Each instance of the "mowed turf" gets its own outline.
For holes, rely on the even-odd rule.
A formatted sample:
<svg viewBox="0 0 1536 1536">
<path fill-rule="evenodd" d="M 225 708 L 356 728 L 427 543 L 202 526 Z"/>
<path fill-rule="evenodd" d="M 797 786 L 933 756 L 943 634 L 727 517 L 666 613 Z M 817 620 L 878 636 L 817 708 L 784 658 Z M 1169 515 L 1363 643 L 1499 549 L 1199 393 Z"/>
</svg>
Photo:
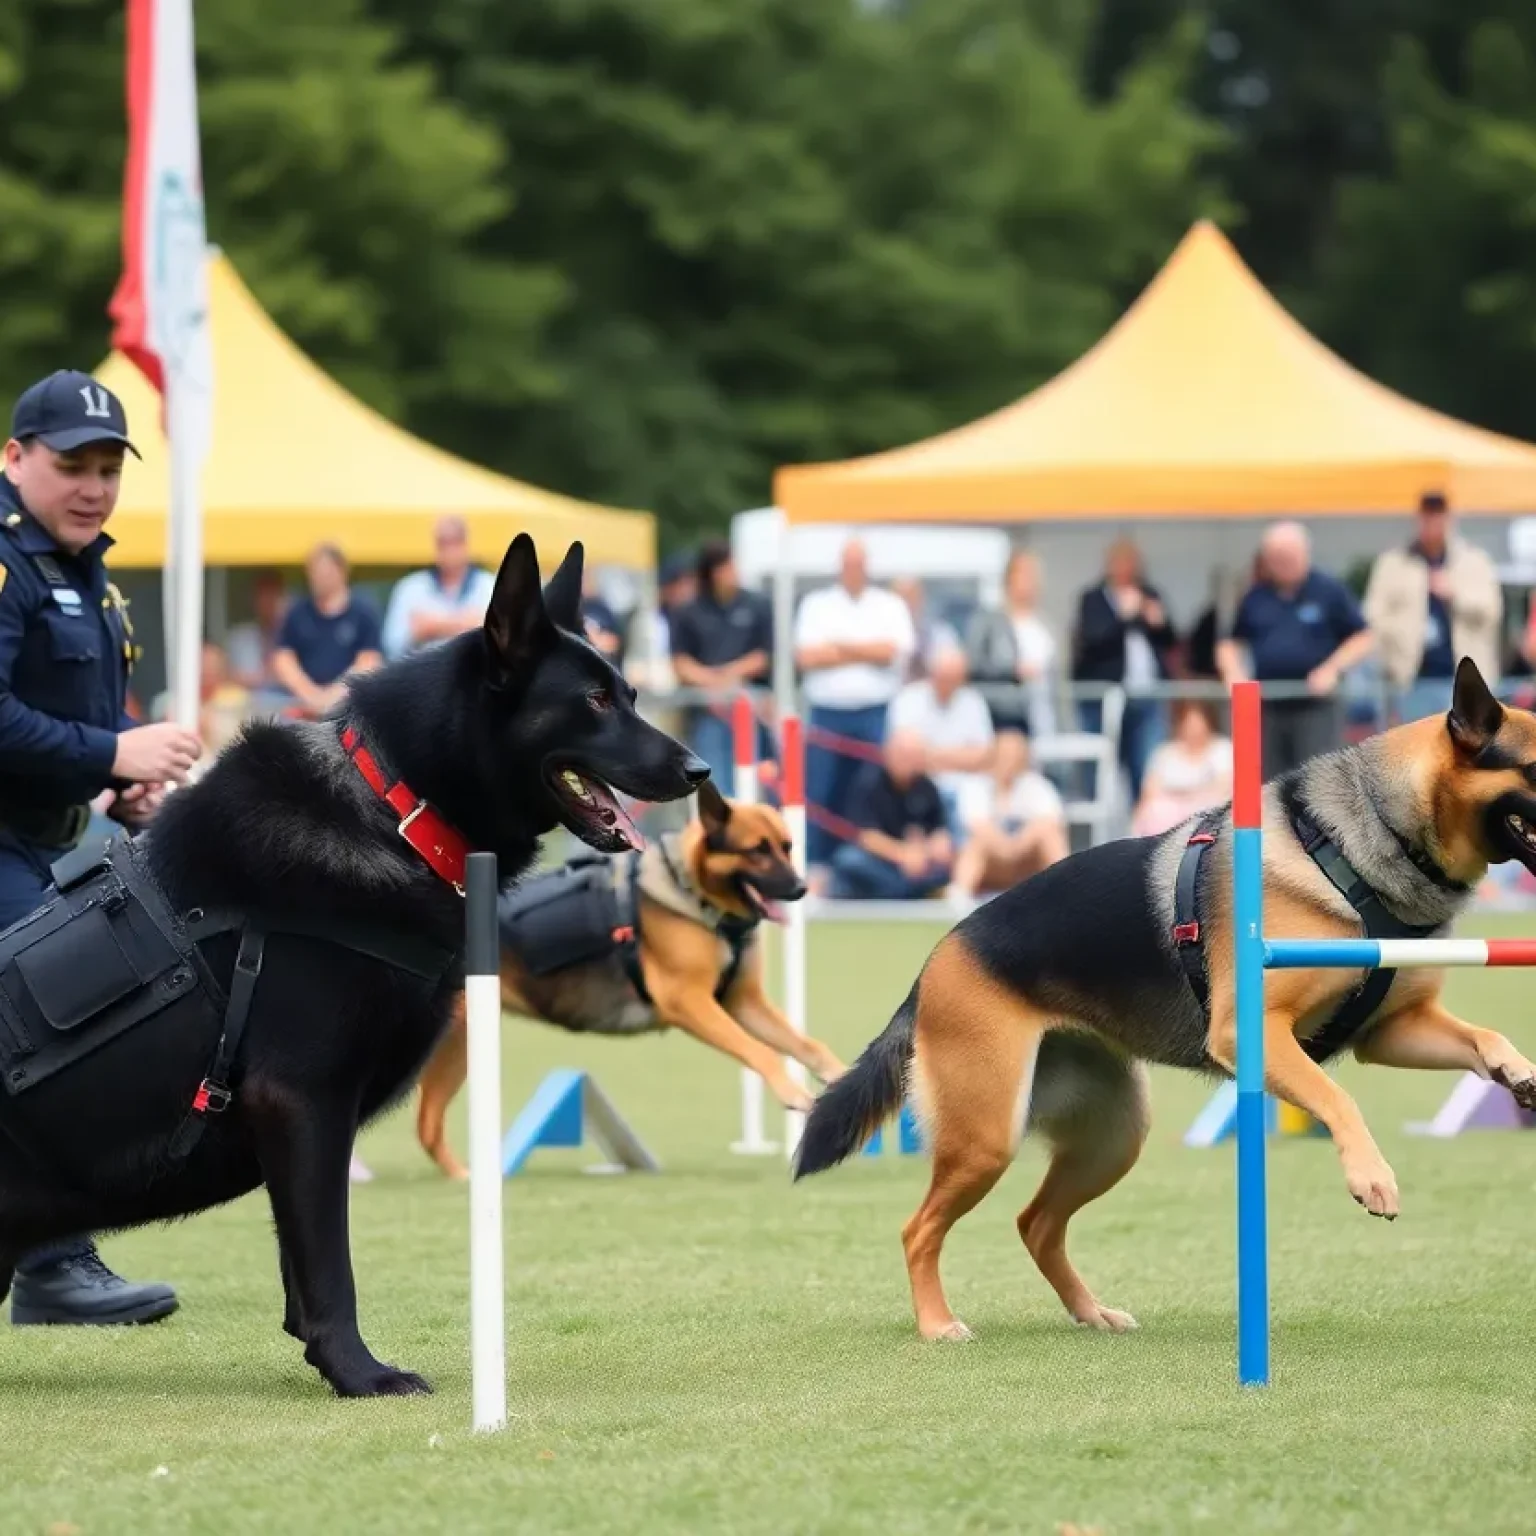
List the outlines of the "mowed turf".
<svg viewBox="0 0 1536 1536">
<path fill-rule="evenodd" d="M 506 1196 L 511 1424 L 490 1439 L 469 1433 L 467 1191 L 442 1181 L 414 1147 L 408 1110 L 369 1132 L 362 1149 L 379 1179 L 353 1192 L 353 1237 L 365 1337 L 380 1356 L 422 1370 L 438 1387 L 432 1399 L 336 1402 L 285 1334 L 268 1210 L 260 1195 L 182 1226 L 113 1238 L 105 1253 L 128 1274 L 176 1281 L 183 1311 L 153 1330 L 0 1330 L 0 1532 L 263 1532 L 794 1533 L 1107 1532 L 1510 1532 L 1531 1530 L 1536 1424 L 1531 1365 L 1536 1137 L 1485 1133 L 1447 1144 L 1406 1137 L 1403 1122 L 1430 1115 L 1451 1087 L 1450 1077 L 1342 1069 L 1400 1178 L 1404 1215 L 1394 1226 L 1370 1219 L 1349 1201 L 1327 1141 L 1274 1144 L 1271 1159 L 1275 1385 L 1262 1394 L 1234 1386 L 1234 1218 L 1231 1150 L 1186 1151 L 1179 1138 L 1210 1089 L 1167 1072 L 1156 1077 L 1154 1133 L 1138 1169 L 1074 1227 L 1074 1257 L 1104 1300 L 1135 1312 L 1142 1331 L 1114 1338 L 1074 1330 L 1023 1251 L 1012 1224 L 1043 1166 L 1034 1146 L 952 1238 L 945 1259 L 950 1298 L 978 1335 L 968 1346 L 921 1345 L 914 1336 L 897 1232 L 924 1188 L 922 1158 L 866 1158 L 792 1188 L 781 1161 L 733 1158 L 737 1069 L 686 1039 L 590 1042 L 518 1023 L 505 1031 L 507 1117 L 551 1066 L 589 1066 L 664 1162 L 660 1176 L 590 1177 L 595 1152 L 540 1152 Z M 811 935 L 813 1028 L 849 1056 L 883 1026 L 939 932 L 929 927 L 825 925 Z M 1458 972 L 1449 984 L 1452 1005 L 1536 1048 L 1526 972 Z M 1505 921 L 1477 931 L 1528 934 L 1533 925 Z"/>
</svg>

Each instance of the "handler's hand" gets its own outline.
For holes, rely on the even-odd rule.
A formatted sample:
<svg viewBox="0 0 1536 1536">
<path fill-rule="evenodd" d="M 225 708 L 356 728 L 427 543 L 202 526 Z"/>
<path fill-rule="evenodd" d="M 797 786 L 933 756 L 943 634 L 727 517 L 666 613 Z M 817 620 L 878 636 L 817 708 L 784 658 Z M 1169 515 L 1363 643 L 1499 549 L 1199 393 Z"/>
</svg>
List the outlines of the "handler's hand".
<svg viewBox="0 0 1536 1536">
<path fill-rule="evenodd" d="M 165 792 L 164 783 L 133 783 L 117 794 L 106 812 L 108 817 L 131 829 L 138 829 L 147 825 L 162 806 Z"/>
<path fill-rule="evenodd" d="M 141 783 L 185 782 L 192 765 L 202 754 L 202 743 L 196 733 L 172 722 L 165 722 L 133 728 L 119 734 L 112 769 L 112 776 Z"/>
</svg>

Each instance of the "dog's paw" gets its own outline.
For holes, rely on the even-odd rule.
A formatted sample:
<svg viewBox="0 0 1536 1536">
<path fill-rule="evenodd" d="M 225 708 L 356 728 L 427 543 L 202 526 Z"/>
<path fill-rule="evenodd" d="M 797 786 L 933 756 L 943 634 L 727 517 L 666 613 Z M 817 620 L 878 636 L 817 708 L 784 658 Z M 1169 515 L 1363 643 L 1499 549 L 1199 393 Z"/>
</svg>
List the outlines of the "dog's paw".
<svg viewBox="0 0 1536 1536">
<path fill-rule="evenodd" d="M 1345 1166 L 1346 1182 L 1351 1196 L 1372 1215 L 1391 1220 L 1396 1219 L 1400 1208 L 1398 1187 L 1393 1172 L 1380 1157 Z"/>
<path fill-rule="evenodd" d="M 968 1326 L 957 1318 L 951 1318 L 945 1322 L 929 1326 L 921 1326 L 920 1331 L 924 1339 L 931 1342 L 968 1342 L 973 1340 L 975 1336 Z"/>
<path fill-rule="evenodd" d="M 1491 1075 L 1494 1081 L 1507 1089 L 1522 1109 L 1536 1112 L 1536 1067 L 1522 1058 L 1518 1058 L 1513 1062 L 1501 1064 L 1492 1070 Z"/>
<path fill-rule="evenodd" d="M 1107 1307 L 1096 1302 L 1082 1312 L 1074 1314 L 1074 1321 L 1078 1326 L 1115 1333 L 1120 1333 L 1137 1330 L 1139 1326 L 1134 1317 L 1127 1312 Z"/>
</svg>

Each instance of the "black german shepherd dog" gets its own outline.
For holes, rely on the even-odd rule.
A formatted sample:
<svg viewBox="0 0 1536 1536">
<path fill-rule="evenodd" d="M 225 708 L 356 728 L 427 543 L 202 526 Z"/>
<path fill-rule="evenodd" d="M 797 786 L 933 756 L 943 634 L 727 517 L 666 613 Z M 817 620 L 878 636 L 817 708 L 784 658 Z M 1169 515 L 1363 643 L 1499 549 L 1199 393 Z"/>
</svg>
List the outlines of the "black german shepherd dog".
<svg viewBox="0 0 1536 1536">
<path fill-rule="evenodd" d="M 407 1092 L 445 1027 L 462 980 L 464 848 L 496 852 L 503 883 L 529 868 L 540 836 L 561 823 L 600 852 L 620 852 L 640 840 L 612 790 L 653 802 L 681 799 L 708 776 L 703 762 L 636 714 L 633 689 L 581 633 L 582 546 L 576 543 L 543 591 L 531 538 L 519 534 L 503 560 L 483 629 L 352 681 L 347 700 L 325 721 L 251 724 L 195 784 L 170 796 L 153 830 L 133 842 L 134 854 L 191 933 L 204 913 L 235 913 L 235 930 L 203 938 L 197 947 L 209 979 L 233 997 L 249 914 L 272 914 L 240 1046 L 209 1106 L 210 1061 L 220 1063 L 223 1013 L 192 994 L 153 1014 L 18 1096 L 0 1090 L 0 1301 L 19 1255 L 46 1240 L 187 1216 L 266 1186 L 275 1220 L 289 1331 L 340 1396 L 429 1392 L 421 1376 L 378 1361 L 360 1337 L 348 1232 L 349 1158 L 358 1128 Z M 200 1132 L 188 1151 L 178 1138 L 196 1113 Z"/>
</svg>

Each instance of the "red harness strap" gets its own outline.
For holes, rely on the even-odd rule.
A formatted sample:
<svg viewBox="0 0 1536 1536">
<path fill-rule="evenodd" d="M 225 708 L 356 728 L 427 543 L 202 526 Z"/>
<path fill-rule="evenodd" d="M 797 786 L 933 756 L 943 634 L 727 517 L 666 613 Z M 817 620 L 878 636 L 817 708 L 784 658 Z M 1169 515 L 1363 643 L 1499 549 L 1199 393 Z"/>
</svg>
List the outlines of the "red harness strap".
<svg viewBox="0 0 1536 1536">
<path fill-rule="evenodd" d="M 371 788 L 400 818 L 398 832 L 440 878 L 452 885 L 462 898 L 464 894 L 466 859 L 471 847 L 460 833 L 443 819 L 437 811 L 400 781 L 391 785 L 375 759 L 362 744 L 360 734 L 349 725 L 341 736 L 342 744 Z"/>
</svg>

